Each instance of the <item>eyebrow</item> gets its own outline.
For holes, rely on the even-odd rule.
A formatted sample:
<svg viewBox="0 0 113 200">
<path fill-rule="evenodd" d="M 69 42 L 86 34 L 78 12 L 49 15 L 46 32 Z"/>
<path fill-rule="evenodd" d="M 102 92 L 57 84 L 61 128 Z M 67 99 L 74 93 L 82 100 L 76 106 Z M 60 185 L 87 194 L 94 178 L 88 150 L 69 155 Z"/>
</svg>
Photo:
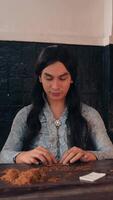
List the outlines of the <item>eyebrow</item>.
<svg viewBox="0 0 113 200">
<path fill-rule="evenodd" d="M 59 77 L 63 77 L 69 75 L 69 73 L 67 72 L 64 73 L 58 76 Z M 53 77 L 54 76 L 50 74 L 45 72 L 44 75 L 49 77 Z"/>
</svg>

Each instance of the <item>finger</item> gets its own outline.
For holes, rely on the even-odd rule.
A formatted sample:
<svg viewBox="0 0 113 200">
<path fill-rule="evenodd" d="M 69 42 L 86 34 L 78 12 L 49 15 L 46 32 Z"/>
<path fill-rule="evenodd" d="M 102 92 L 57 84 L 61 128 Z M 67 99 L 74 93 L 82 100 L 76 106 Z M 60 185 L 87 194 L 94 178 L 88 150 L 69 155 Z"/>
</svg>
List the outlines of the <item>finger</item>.
<svg viewBox="0 0 113 200">
<path fill-rule="evenodd" d="M 73 163 L 79 160 L 80 160 L 80 157 L 81 159 L 84 154 L 83 152 L 78 152 L 71 160 L 70 158 L 70 163 Z"/>
<path fill-rule="evenodd" d="M 39 160 L 35 159 L 36 158 L 31 158 L 30 160 L 30 164 L 39 164 L 40 163 Z"/>
<path fill-rule="evenodd" d="M 46 164 L 48 164 L 48 162 L 45 156 L 44 156 L 42 151 L 36 150 L 32 153 L 34 154 L 31 156 L 37 160 L 41 161 L 41 163 Z"/>
<path fill-rule="evenodd" d="M 88 152 L 86 153 L 85 154 L 83 157 L 82 156 L 80 160 L 84 162 L 93 161 L 97 159 L 95 155 L 91 153 Z"/>
<path fill-rule="evenodd" d="M 41 153 L 44 155 L 48 162 L 48 164 L 57 163 L 57 162 L 54 155 L 45 148 L 40 146 L 36 148 L 38 150 L 44 153 Z"/>
<path fill-rule="evenodd" d="M 54 163 L 52 158 L 50 154 L 47 152 L 43 152 L 43 155 L 47 161 L 48 164 L 50 165 Z"/>
<path fill-rule="evenodd" d="M 48 152 L 44 152 L 44 156 L 45 156 L 49 164 L 57 163 L 57 161 L 55 157 L 52 153 L 47 151 Z"/>
<path fill-rule="evenodd" d="M 83 162 L 88 162 L 89 160 L 87 156 L 83 156 L 83 158 L 82 156 L 80 160 Z"/>
<path fill-rule="evenodd" d="M 21 163 L 28 164 L 33 164 L 32 158 L 26 158 L 28 159 L 24 160 L 25 161 Z"/>
<path fill-rule="evenodd" d="M 36 158 L 38 158 L 42 163 L 47 165 L 48 163 L 50 165 L 54 163 L 51 157 L 49 152 L 48 151 L 44 151 L 37 149 L 36 148 L 35 154 Z"/>
<path fill-rule="evenodd" d="M 60 161 L 60 163 L 63 163 L 66 158 L 69 154 L 73 152 L 76 153 L 81 150 L 80 149 L 80 148 L 74 146 L 74 147 L 71 148 L 65 152 L 64 153 Z"/>
<path fill-rule="evenodd" d="M 68 151 L 64 152 L 64 153 L 60 161 L 60 163 L 63 163 L 68 155 L 69 155 L 70 151 L 69 149 Z"/>
<path fill-rule="evenodd" d="M 65 156 L 65 158 L 62 162 L 63 165 L 64 163 L 64 165 L 70 162 L 70 160 L 76 155 L 74 154 L 76 153 L 72 152 L 68 154 L 66 158 Z"/>
</svg>

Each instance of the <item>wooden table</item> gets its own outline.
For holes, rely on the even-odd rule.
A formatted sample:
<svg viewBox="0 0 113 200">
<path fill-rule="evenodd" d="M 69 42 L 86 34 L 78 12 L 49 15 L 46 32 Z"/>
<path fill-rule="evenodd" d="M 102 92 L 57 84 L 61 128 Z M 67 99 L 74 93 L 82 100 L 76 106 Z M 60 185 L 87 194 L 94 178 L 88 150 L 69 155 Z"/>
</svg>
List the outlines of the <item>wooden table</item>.
<svg viewBox="0 0 113 200">
<path fill-rule="evenodd" d="M 74 167 L 77 168 L 77 173 L 73 174 L 74 179 L 75 177 L 75 182 L 71 183 L 68 179 L 65 184 L 63 183 L 51 185 L 46 186 L 48 187 L 43 187 L 43 183 L 40 187 L 40 185 L 29 186 L 23 187 L 17 187 L 15 188 L 12 186 L 9 187 L 8 185 L 1 182 L 0 183 L 0 199 L 15 200 L 64 200 L 62 199 L 69 200 L 95 200 L 93 199 L 100 200 L 113 199 L 113 160 L 105 160 L 101 161 L 97 161 L 86 163 L 78 163 L 74 164 Z M 106 173 L 106 176 L 92 183 L 86 182 L 82 182 L 79 180 L 79 176 L 92 172 L 92 171 L 97 172 L 102 172 Z M 3 169 L 11 167 L 24 168 L 29 168 L 32 166 L 25 165 L 1 164 L 0 167 L 0 173 L 2 173 Z"/>
</svg>

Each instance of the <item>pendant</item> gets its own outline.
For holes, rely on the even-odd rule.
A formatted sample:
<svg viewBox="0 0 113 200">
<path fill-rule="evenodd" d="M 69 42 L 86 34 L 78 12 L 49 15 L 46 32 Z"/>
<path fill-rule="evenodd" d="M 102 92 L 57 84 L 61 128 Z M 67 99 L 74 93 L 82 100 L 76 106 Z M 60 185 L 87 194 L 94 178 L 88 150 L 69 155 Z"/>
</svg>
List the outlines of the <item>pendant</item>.
<svg viewBox="0 0 113 200">
<path fill-rule="evenodd" d="M 61 125 L 61 121 L 59 120 L 55 120 L 54 122 L 56 127 L 59 128 Z"/>
</svg>

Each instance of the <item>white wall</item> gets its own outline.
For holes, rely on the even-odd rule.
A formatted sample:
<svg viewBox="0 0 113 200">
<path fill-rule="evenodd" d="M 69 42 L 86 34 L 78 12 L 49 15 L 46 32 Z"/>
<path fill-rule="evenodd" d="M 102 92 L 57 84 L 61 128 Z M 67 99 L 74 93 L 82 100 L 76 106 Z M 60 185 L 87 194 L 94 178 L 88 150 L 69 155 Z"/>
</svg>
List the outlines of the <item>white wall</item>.
<svg viewBox="0 0 113 200">
<path fill-rule="evenodd" d="M 0 0 L 0 40 L 9 40 L 26 41 L 49 42 L 55 42 L 75 44 L 82 44 L 101 45 L 105 45 L 109 43 L 109 36 L 111 35 L 112 25 L 112 0 Z"/>
<path fill-rule="evenodd" d="M 113 44 L 113 0 L 112 1 L 112 34 L 110 38 L 110 43 Z"/>
</svg>

